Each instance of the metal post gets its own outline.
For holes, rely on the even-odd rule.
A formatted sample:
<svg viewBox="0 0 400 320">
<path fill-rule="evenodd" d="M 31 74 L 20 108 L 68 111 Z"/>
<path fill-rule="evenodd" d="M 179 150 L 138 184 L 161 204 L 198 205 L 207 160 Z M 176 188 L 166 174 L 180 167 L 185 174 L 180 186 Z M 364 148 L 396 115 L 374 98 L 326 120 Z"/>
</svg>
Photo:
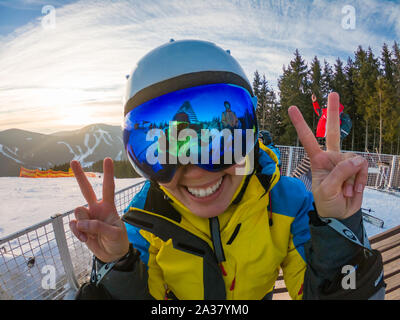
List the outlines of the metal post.
<svg viewBox="0 0 400 320">
<path fill-rule="evenodd" d="M 74 270 L 65 235 L 65 231 L 63 223 L 63 218 L 61 214 L 58 214 L 51 216 L 52 220 L 52 224 L 58 249 L 61 259 L 65 272 L 67 280 L 70 285 L 71 289 L 77 290 L 79 289 L 79 285 L 75 275 Z"/>
<path fill-rule="evenodd" d="M 293 151 L 293 147 L 291 146 L 290 145 L 289 150 L 288 162 L 286 176 L 290 176 L 292 164 Z"/>
<path fill-rule="evenodd" d="M 393 155 L 391 167 L 390 175 L 389 179 L 388 188 L 393 188 L 393 183 L 395 174 L 396 162 L 397 157 L 394 155 Z"/>
</svg>

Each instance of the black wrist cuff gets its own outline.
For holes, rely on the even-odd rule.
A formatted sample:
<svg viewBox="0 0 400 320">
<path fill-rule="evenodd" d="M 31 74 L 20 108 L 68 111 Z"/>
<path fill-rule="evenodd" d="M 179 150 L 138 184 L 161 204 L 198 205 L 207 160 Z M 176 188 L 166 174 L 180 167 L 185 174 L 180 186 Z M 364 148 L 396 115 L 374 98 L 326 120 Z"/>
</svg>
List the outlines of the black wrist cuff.
<svg viewBox="0 0 400 320">
<path fill-rule="evenodd" d="M 112 269 L 118 271 L 132 271 L 134 264 L 140 253 L 134 248 L 133 247 L 132 243 L 130 243 L 128 252 L 116 262 Z M 107 264 L 96 257 L 96 262 L 98 266 L 99 270 L 103 265 Z"/>
<path fill-rule="evenodd" d="M 313 206 L 314 210 L 308 212 L 309 220 L 309 224 L 310 224 L 317 227 L 320 226 L 326 226 L 327 224 L 321 220 L 317 212 L 315 205 L 315 203 L 313 203 Z"/>
<path fill-rule="evenodd" d="M 134 267 L 134 265 L 137 259 L 140 255 L 139 251 L 134 248 L 133 247 L 132 243 L 130 243 L 128 253 L 123 257 L 114 265 L 113 269 L 117 271 L 127 272 L 128 271 L 132 271 Z"/>
</svg>

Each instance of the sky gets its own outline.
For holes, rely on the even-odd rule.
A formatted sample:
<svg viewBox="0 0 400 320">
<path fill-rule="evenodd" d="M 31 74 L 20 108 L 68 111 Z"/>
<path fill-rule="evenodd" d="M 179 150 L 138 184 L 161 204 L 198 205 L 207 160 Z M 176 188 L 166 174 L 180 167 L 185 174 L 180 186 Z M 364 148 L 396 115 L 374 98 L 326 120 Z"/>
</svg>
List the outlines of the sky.
<svg viewBox="0 0 400 320">
<path fill-rule="evenodd" d="M 198 39 L 211 41 L 225 49 L 229 49 L 242 66 L 251 82 L 256 69 L 265 76 L 275 90 L 284 65 L 288 65 L 297 47 L 308 64 L 315 55 L 321 60 L 325 59 L 333 65 L 338 56 L 345 61 L 361 45 L 365 48 L 371 47 L 378 56 L 384 42 L 392 46 L 394 40 L 400 41 L 400 2 L 385 0 L 347 0 L 339 1 L 317 0 L 218 0 L 151 0 L 112 1 L 108 0 L 55 1 L 49 0 L 0 0 L 0 131 L 13 128 L 45 133 L 76 129 L 94 123 L 121 125 L 123 120 L 123 98 L 127 76 L 142 56 L 154 48 L 171 40 Z"/>
</svg>

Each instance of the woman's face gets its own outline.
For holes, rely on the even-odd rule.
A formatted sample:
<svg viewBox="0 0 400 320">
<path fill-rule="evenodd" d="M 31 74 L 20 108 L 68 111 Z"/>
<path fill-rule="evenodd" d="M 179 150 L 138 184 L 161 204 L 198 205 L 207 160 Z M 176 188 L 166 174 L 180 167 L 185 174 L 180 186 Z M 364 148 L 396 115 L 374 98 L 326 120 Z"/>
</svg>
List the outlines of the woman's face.
<svg viewBox="0 0 400 320">
<path fill-rule="evenodd" d="M 165 184 L 160 184 L 166 189 L 187 208 L 194 214 L 200 217 L 207 218 L 218 216 L 226 210 L 230 203 L 235 193 L 242 181 L 243 175 L 235 175 L 236 169 L 245 165 L 235 165 L 223 171 L 217 172 L 210 172 L 200 168 L 195 165 L 187 165 L 179 168 L 170 182 Z"/>
</svg>

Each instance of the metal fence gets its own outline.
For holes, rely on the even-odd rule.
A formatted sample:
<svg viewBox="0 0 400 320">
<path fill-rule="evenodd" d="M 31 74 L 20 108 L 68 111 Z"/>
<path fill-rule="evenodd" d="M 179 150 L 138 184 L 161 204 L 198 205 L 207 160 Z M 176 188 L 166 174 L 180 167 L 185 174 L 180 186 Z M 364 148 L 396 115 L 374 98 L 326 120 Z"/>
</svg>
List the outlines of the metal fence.
<svg viewBox="0 0 400 320">
<path fill-rule="evenodd" d="M 69 228 L 69 223 L 73 216 L 73 209 L 63 214 L 56 214 L 47 220 L 20 231 L 0 240 L 0 299 L 63 299 L 72 298 L 78 287 L 88 279 L 91 267 L 92 256 L 85 244 L 76 239 Z M 369 164 L 368 186 L 389 189 L 396 189 L 400 187 L 400 156 L 369 154 L 370 153 L 354 152 L 366 158 Z M 289 176 L 301 162 L 306 155 L 303 148 L 299 147 L 278 146 L 281 153 L 281 171 L 283 175 Z M 116 193 L 115 198 L 117 210 L 121 215 L 136 193 L 141 189 L 143 181 Z"/>
<path fill-rule="evenodd" d="M 383 189 L 400 189 L 400 156 L 392 155 L 363 152 L 343 151 L 344 152 L 351 152 L 367 159 L 368 163 L 368 177 L 367 186 Z M 290 176 L 297 167 L 307 155 L 306 154 L 304 148 L 300 147 L 282 146 L 277 146 L 281 153 L 281 171 L 282 175 Z"/>
</svg>

